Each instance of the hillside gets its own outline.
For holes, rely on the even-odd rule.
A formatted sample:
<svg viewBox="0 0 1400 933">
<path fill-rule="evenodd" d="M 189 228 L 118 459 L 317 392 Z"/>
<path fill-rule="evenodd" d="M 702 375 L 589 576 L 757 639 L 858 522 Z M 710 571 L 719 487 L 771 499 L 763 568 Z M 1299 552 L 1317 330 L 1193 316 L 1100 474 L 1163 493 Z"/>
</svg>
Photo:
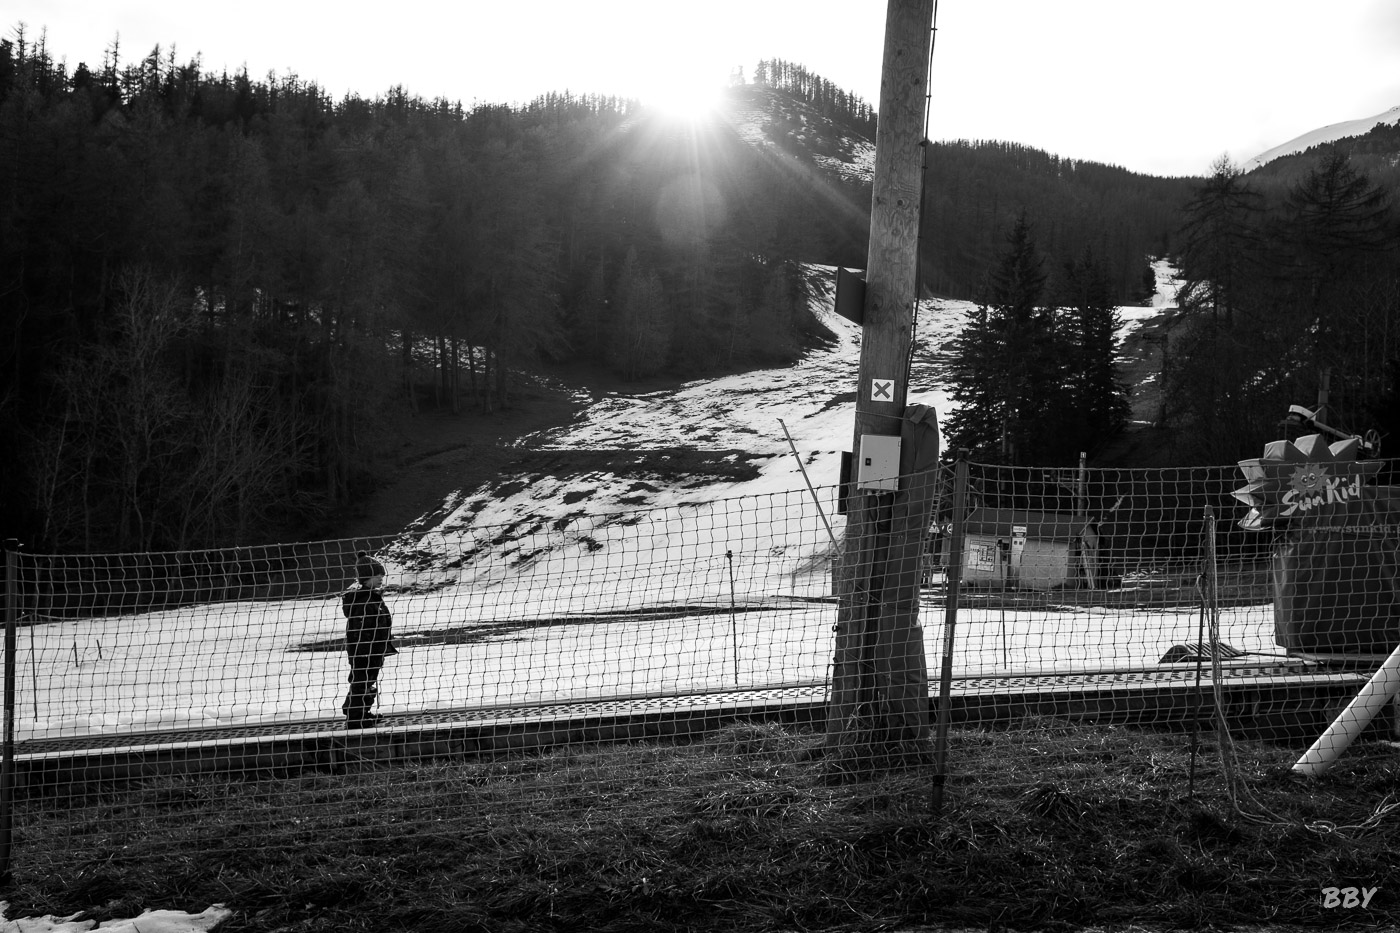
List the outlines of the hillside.
<svg viewBox="0 0 1400 933">
<path fill-rule="evenodd" d="M 519 419 L 424 416 L 378 491 L 359 500 L 334 529 L 336 536 L 383 535 L 411 526 L 414 532 L 506 524 L 548 524 L 581 513 L 595 515 L 661 506 L 698 498 L 708 500 L 803 488 L 803 479 L 782 431 L 786 423 L 813 484 L 832 487 L 838 480 L 840 451 L 850 449 L 854 382 L 859 360 L 859 329 L 831 312 L 834 269 L 813 266 L 807 273 L 816 313 L 835 337 L 809 351 L 795 365 L 706 379 L 632 386 L 600 379 L 597 373 L 557 369 L 522 399 Z M 1153 425 L 1160 404 L 1156 382 L 1161 350 L 1153 338 L 1175 309 L 1175 282 L 1166 263 L 1157 262 L 1155 297 L 1146 305 L 1121 307 L 1120 369 L 1132 389 L 1133 426 L 1095 465 L 1119 465 L 1137 458 L 1156 460 L 1164 455 Z M 970 303 L 931 298 L 920 303 L 909 402 L 932 405 L 942 418 L 950 411 L 943 374 L 947 346 L 974 306 Z"/>
<path fill-rule="evenodd" d="M 1201 179 L 1148 177 L 1119 167 L 1064 157 L 1023 145 L 989 140 L 936 140 L 936 125 L 931 127 L 921 248 L 921 275 L 925 292 L 950 298 L 976 300 L 1018 214 L 1025 210 L 1036 230 L 1037 241 L 1053 270 L 1092 247 L 1107 267 L 1110 284 L 1123 304 L 1145 301 L 1154 290 L 1147 257 L 1168 255 L 1175 250 L 1181 207 Z M 862 211 L 849 222 L 868 225 L 869 186 L 874 166 L 874 144 L 868 133 L 782 90 L 752 85 L 729 90 L 722 116 L 743 141 L 793 171 L 824 178 Z M 832 256 L 811 261 L 853 264 Z"/>
<path fill-rule="evenodd" d="M 1019 213 L 1025 211 L 1052 279 L 1066 263 L 1090 249 L 1105 266 L 1109 284 L 1120 304 L 1138 304 L 1154 294 L 1148 257 L 1171 255 L 1177 248 L 1182 208 L 1199 179 L 1150 177 L 1113 166 L 1066 158 L 1026 146 L 998 141 L 939 141 L 930 148 L 925 200 L 922 265 L 926 287 L 936 294 L 976 300 L 982 297 L 984 277 L 994 266 Z"/>
<path fill-rule="evenodd" d="M 453 512 L 471 514 L 474 525 L 535 515 L 539 499 L 562 498 L 607 511 L 656 505 L 660 487 L 708 484 L 707 495 L 738 495 L 773 486 L 775 468 L 781 485 L 801 482 L 795 466 L 782 464 L 788 450 L 770 396 L 805 408 L 787 421 L 795 436 L 820 448 L 806 452 L 814 483 L 834 484 L 838 451 L 848 448 L 850 382 L 857 366 L 858 332 L 832 314 L 830 269 L 814 268 L 807 281 L 813 312 L 835 336 L 834 342 L 812 348 L 789 371 L 761 370 L 715 379 L 654 379 L 631 385 L 598 368 L 553 366 L 517 398 L 518 417 L 428 416 L 413 423 L 404 447 L 383 472 L 390 483 L 336 517 L 337 535 L 381 534 L 414 520 L 419 529 L 455 521 Z M 749 86 L 730 89 L 720 116 L 738 137 L 785 173 L 806 173 L 867 198 L 874 167 L 874 145 L 854 128 L 777 89 Z M 1109 189 L 1129 192 L 1140 211 L 1120 227 L 1148 220 L 1158 245 L 1169 242 L 1172 197 L 1187 190 L 1185 179 L 1148 179 L 1113 167 L 1063 160 L 1022 147 L 958 143 L 936 145 L 936 163 L 950 179 L 961 171 L 1002 179 L 1028 199 L 1037 189 L 1058 190 L 1067 203 L 1106 203 Z M 1123 381 L 1132 386 L 1133 422 L 1127 435 L 1104 453 L 1104 464 L 1159 463 L 1169 455 L 1154 424 L 1160 409 L 1157 374 L 1163 313 L 1173 310 L 1174 285 L 1163 263 L 1153 270 L 1151 299 L 1123 307 Z M 927 394 L 916 398 L 948 411 L 938 366 L 970 303 L 944 299 L 924 302 L 915 364 Z M 990 239 L 1000 214 L 974 206 L 970 211 L 982 217 L 985 260 L 970 261 L 977 239 L 951 235 L 956 218 L 945 212 L 929 224 L 929 240 L 957 241 L 960 254 L 979 278 L 1001 244 Z M 929 194 L 931 213 L 967 191 L 987 192 L 984 179 L 967 188 L 956 183 Z M 717 462 L 738 450 L 754 471 L 769 478 L 739 481 Z M 946 256 L 925 261 L 927 284 L 955 281 Z M 523 482 L 531 484 L 530 505 L 506 497 L 487 508 L 484 501 Z M 1088 222 L 1069 209 L 1047 228 L 1051 237 Z M 732 405 L 724 401 L 728 391 L 744 401 Z"/>
<path fill-rule="evenodd" d="M 0 262 L 22 274 L 0 294 L 0 336 L 13 351 L 0 360 L 0 428 L 20 449 L 0 466 L 0 520 L 38 550 L 176 550 L 307 535 L 360 501 L 409 447 L 421 457 L 468 440 L 415 440 L 416 424 L 431 413 L 510 412 L 538 392 L 532 371 L 601 370 L 633 386 L 790 365 L 825 340 L 803 267 L 865 264 L 871 158 L 869 108 L 799 68 L 777 67 L 778 86 L 738 86 L 713 121 L 679 122 L 619 99 L 552 93 L 519 108 L 419 100 L 397 88 L 381 98 L 332 100 L 311 80 L 216 74 L 154 58 L 97 73 L 68 70 L 44 51 L 8 46 L 11 65 L 2 78 L 0 114 L 0 198 L 7 210 Z M 1126 230 L 1139 231 L 1103 257 L 1125 292 L 1141 293 L 1148 245 L 1170 238 L 1161 218 L 1137 221 L 1125 174 L 1047 159 L 1031 150 L 956 146 L 932 175 L 925 247 L 926 291 L 971 298 L 1010 217 L 1038 210 L 1038 239 L 1051 265 Z M 1090 215 L 1114 219 L 1105 232 L 1084 225 Z"/>
<path fill-rule="evenodd" d="M 677 121 L 616 98 L 551 93 L 520 107 L 425 101 L 395 89 L 380 98 L 331 100 L 313 80 L 216 74 L 154 58 L 95 73 L 14 48 L 0 90 L 0 124 L 0 202 L 7 210 L 0 262 L 21 273 L 0 295 L 0 336 L 12 350 L 0 360 L 0 428 L 19 448 L 0 465 L 0 521 L 38 550 L 137 551 L 235 545 L 347 527 L 371 490 L 408 462 L 497 471 L 510 439 L 566 423 L 579 403 L 732 374 L 790 369 L 832 344 L 812 268 L 865 265 L 872 159 L 870 108 L 802 68 L 774 62 L 775 84 L 736 86 L 712 121 Z M 1155 179 L 1006 142 L 946 141 L 930 145 L 921 248 L 922 293 L 952 304 L 977 300 L 1013 222 L 1025 213 L 1052 284 L 1065 265 L 1093 250 L 1122 306 L 1141 306 L 1155 287 L 1147 257 L 1172 255 L 1191 179 Z M 417 511 L 424 496 L 407 496 L 399 515 Z M 579 387 L 560 391 L 540 373 Z"/>
<path fill-rule="evenodd" d="M 1327 152 L 1343 154 L 1355 170 L 1392 187 L 1400 186 L 1400 106 L 1376 117 L 1330 125 L 1305 134 L 1240 166 L 1251 181 L 1265 191 L 1276 191 L 1301 183 Z"/>
</svg>

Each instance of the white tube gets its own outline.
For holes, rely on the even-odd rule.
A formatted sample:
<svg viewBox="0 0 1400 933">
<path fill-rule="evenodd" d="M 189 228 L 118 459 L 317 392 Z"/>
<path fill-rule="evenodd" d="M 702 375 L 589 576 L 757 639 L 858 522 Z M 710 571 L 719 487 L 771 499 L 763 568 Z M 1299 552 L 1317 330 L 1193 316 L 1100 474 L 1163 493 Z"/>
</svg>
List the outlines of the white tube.
<svg viewBox="0 0 1400 933">
<path fill-rule="evenodd" d="M 1388 658 L 1343 711 L 1312 745 L 1293 767 L 1293 771 L 1314 776 L 1322 774 L 1341 755 L 1382 709 L 1400 690 L 1400 648 L 1396 648 Z"/>
</svg>

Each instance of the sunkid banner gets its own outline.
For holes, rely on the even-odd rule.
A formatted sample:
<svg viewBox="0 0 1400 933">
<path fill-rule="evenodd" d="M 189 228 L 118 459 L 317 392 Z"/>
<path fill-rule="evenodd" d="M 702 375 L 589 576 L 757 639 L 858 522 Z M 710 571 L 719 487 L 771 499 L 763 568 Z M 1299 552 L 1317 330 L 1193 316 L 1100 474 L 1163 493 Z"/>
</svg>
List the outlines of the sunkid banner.
<svg viewBox="0 0 1400 933">
<path fill-rule="evenodd" d="M 1275 441 L 1267 445 L 1262 457 L 1238 462 L 1248 484 L 1233 492 L 1233 496 L 1252 508 L 1240 525 L 1251 530 L 1268 530 L 1302 518 L 1314 519 L 1333 513 L 1337 507 L 1358 501 L 1362 497 L 1365 477 L 1374 475 L 1382 466 L 1380 461 L 1361 461 L 1357 459 L 1361 444 L 1357 437 L 1328 444 L 1323 435 L 1309 435 L 1293 441 Z"/>
<path fill-rule="evenodd" d="M 1362 479 L 1359 474 L 1348 480 L 1339 476 L 1329 476 L 1325 467 L 1319 467 L 1299 468 L 1289 481 L 1290 488 L 1281 498 L 1282 508 L 1279 513 L 1279 518 L 1288 517 L 1298 513 L 1305 513 L 1320 506 L 1344 502 L 1361 497 Z"/>
</svg>

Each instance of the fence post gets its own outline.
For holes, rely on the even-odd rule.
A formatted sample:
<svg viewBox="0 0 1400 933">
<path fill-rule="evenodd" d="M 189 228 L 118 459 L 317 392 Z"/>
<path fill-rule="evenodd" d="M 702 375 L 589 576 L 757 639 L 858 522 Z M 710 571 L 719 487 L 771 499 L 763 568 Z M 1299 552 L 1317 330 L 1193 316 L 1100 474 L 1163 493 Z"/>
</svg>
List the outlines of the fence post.
<svg viewBox="0 0 1400 933">
<path fill-rule="evenodd" d="M 734 675 L 736 688 L 740 687 L 739 662 L 739 647 L 737 625 L 737 607 L 735 589 L 732 548 L 726 551 L 731 601 L 731 629 Z"/>
<path fill-rule="evenodd" d="M 12 875 L 13 805 L 14 761 L 15 755 L 14 734 L 16 691 L 16 668 L 17 630 L 19 610 L 18 597 L 18 552 L 7 548 L 5 554 L 6 565 L 3 702 L 4 712 L 3 735 L 3 757 L 0 761 L 0 884 L 9 885 Z"/>
<path fill-rule="evenodd" d="M 1217 723 L 1217 732 L 1223 749 L 1227 747 L 1229 733 L 1221 671 L 1217 557 L 1217 522 L 1213 507 L 1205 505 L 1205 544 L 1204 581 L 1207 626 Z"/>
<path fill-rule="evenodd" d="M 952 505 L 952 519 L 945 587 L 945 626 L 940 673 L 939 698 L 935 735 L 934 768 L 931 792 L 931 806 L 935 815 L 941 813 L 946 779 L 946 756 L 951 713 L 950 703 L 953 655 L 960 588 L 964 541 L 964 517 L 969 469 L 966 450 L 959 450 L 957 454 Z"/>
</svg>

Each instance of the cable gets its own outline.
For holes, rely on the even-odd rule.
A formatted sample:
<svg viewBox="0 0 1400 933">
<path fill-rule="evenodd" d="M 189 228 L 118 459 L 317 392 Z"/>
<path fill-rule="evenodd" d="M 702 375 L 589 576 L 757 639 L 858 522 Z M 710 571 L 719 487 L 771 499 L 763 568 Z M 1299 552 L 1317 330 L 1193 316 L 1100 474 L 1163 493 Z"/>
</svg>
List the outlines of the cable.
<svg viewBox="0 0 1400 933">
<path fill-rule="evenodd" d="M 909 349 L 907 355 L 904 382 L 907 394 L 911 379 L 914 354 L 918 339 L 919 294 L 922 281 L 922 258 L 923 224 L 928 165 L 929 133 L 931 118 L 932 80 L 932 63 L 936 45 L 938 0 L 934 0 L 933 14 L 931 26 L 926 70 L 925 105 L 925 116 L 921 143 L 922 155 L 917 223 L 916 246 L 915 290 Z"/>
<path fill-rule="evenodd" d="M 1233 810 L 1240 819 L 1256 825 L 1283 828 L 1298 827 L 1318 835 L 1338 834 L 1345 837 L 1375 829 L 1393 812 L 1400 808 L 1400 802 L 1387 795 L 1366 818 L 1352 824 L 1339 824 L 1331 820 L 1289 817 L 1279 813 L 1259 798 L 1241 775 L 1238 749 L 1230 732 L 1223 686 L 1224 677 L 1220 647 L 1220 618 L 1217 582 L 1216 520 L 1212 508 L 1206 506 L 1203 609 L 1209 624 L 1209 642 L 1211 649 L 1212 688 L 1217 738 L 1226 791 Z"/>
</svg>

